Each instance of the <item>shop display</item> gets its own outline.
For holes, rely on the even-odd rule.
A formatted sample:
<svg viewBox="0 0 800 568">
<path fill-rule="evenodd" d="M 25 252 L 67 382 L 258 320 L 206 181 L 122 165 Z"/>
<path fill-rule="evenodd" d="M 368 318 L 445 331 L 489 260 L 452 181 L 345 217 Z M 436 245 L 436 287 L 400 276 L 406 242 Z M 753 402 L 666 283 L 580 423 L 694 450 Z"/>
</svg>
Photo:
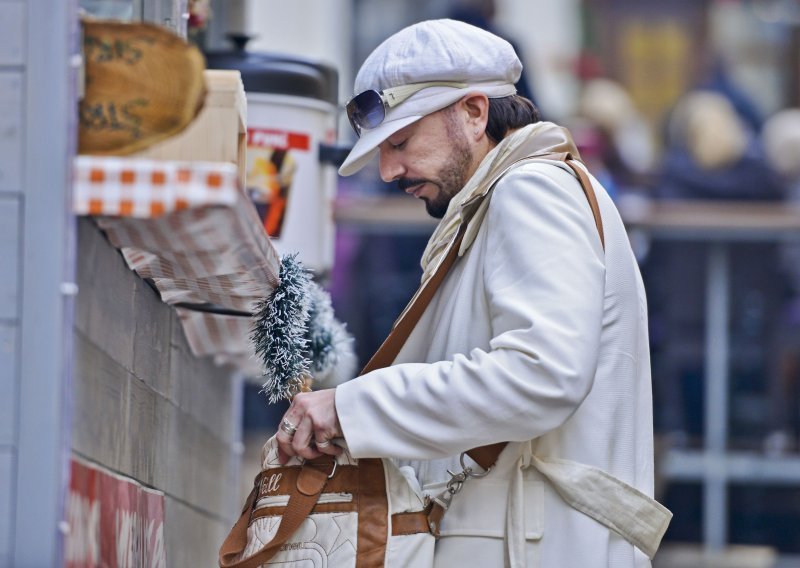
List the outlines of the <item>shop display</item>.
<svg viewBox="0 0 800 568">
<path fill-rule="evenodd" d="M 160 160 L 201 161 L 233 163 L 237 166 L 240 180 L 244 184 L 246 160 L 247 105 L 244 90 L 239 72 L 234 70 L 204 70 L 203 77 L 206 91 L 202 110 L 183 131 L 136 153 L 135 156 Z"/>
<path fill-rule="evenodd" d="M 321 62 L 283 54 L 250 52 L 244 49 L 248 37 L 236 36 L 237 48 L 231 51 L 218 51 L 206 53 L 208 69 L 234 69 L 240 72 L 247 100 L 247 158 L 245 181 L 246 190 L 258 213 L 265 231 L 280 254 L 298 253 L 298 259 L 317 276 L 325 275 L 332 268 L 334 232 L 333 203 L 337 177 L 328 149 L 335 147 L 338 97 L 338 74 L 335 68 Z"/>
<path fill-rule="evenodd" d="M 202 107 L 205 94 L 204 59 L 199 50 L 165 28 L 147 23 L 128 23 L 87 19 L 83 23 L 83 54 L 85 69 L 85 89 L 79 110 L 79 154 L 121 155 L 133 153 L 182 131 L 194 118 Z"/>
</svg>

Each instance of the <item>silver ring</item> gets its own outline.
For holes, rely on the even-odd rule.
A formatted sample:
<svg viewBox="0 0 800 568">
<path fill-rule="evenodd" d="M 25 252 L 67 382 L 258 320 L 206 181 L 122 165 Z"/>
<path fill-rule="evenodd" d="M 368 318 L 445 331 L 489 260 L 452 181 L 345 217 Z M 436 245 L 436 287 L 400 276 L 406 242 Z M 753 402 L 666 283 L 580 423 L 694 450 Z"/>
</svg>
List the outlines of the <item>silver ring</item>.
<svg viewBox="0 0 800 568">
<path fill-rule="evenodd" d="M 330 439 L 328 440 L 321 441 L 319 442 L 315 442 L 317 448 L 323 448 L 327 447 L 331 445 L 331 441 Z"/>
<path fill-rule="evenodd" d="M 297 429 L 297 426 L 293 424 L 287 419 L 283 418 L 280 425 L 280 429 L 290 436 L 294 436 Z"/>
</svg>

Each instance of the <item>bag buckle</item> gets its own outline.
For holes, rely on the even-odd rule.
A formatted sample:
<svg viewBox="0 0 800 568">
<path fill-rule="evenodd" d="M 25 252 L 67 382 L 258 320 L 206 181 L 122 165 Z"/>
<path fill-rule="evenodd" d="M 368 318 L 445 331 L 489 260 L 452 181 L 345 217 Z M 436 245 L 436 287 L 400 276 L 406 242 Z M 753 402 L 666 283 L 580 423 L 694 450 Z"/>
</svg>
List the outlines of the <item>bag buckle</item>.
<svg viewBox="0 0 800 568">
<path fill-rule="evenodd" d="M 460 464 L 463 470 L 459 472 L 454 472 L 448 469 L 447 472 L 451 477 L 447 482 L 445 490 L 432 499 L 446 511 L 449 507 L 453 498 L 456 494 L 460 492 L 467 479 L 472 478 L 482 478 L 489 474 L 492 468 L 482 472 L 477 472 L 465 463 L 466 452 L 462 452 L 460 459 Z"/>
<path fill-rule="evenodd" d="M 338 460 L 334 456 L 333 462 L 333 466 L 331 471 L 328 475 L 329 480 L 333 478 L 337 470 L 338 464 Z"/>
<path fill-rule="evenodd" d="M 300 465 L 308 465 L 317 469 L 321 469 L 325 465 L 321 460 L 322 457 L 328 457 L 332 458 L 332 467 L 330 471 L 327 475 L 327 479 L 332 479 L 337 471 L 338 464 L 338 460 L 336 456 L 320 456 L 311 460 L 302 460 Z"/>
</svg>

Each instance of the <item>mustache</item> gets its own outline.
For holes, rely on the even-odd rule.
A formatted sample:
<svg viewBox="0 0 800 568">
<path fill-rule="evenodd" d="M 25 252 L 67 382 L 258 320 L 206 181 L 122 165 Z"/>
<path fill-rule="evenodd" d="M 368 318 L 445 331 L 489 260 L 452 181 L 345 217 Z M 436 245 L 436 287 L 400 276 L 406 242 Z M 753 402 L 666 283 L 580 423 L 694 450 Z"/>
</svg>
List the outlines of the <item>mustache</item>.
<svg viewBox="0 0 800 568">
<path fill-rule="evenodd" d="M 397 180 L 397 184 L 400 189 L 404 191 L 409 188 L 426 183 L 435 183 L 429 180 L 422 178 L 401 178 Z"/>
</svg>

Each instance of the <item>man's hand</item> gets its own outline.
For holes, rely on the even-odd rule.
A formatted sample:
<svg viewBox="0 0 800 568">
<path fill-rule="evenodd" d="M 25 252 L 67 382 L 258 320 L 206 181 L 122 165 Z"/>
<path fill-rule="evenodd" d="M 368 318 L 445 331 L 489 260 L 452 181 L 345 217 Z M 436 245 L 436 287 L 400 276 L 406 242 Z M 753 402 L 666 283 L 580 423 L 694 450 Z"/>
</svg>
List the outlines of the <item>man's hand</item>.
<svg viewBox="0 0 800 568">
<path fill-rule="evenodd" d="M 284 465 L 292 455 L 307 459 L 313 459 L 323 454 L 334 455 L 339 455 L 342 449 L 331 442 L 334 438 L 341 438 L 343 435 L 335 407 L 335 389 L 327 389 L 313 392 L 299 393 L 294 397 L 290 407 L 282 419 L 297 428 L 291 436 L 280 426 L 277 435 L 279 461 Z"/>
</svg>

